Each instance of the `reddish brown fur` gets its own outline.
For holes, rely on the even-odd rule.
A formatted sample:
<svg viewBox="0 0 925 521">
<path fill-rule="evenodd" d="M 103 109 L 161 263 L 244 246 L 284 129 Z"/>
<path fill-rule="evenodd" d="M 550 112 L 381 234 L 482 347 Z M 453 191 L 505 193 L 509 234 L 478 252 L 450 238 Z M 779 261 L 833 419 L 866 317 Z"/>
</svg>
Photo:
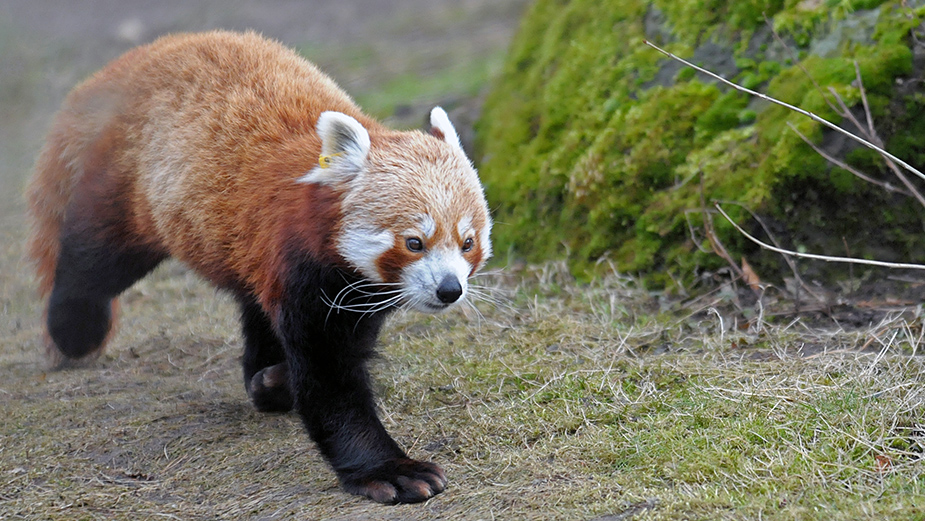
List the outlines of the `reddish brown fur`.
<svg viewBox="0 0 925 521">
<path fill-rule="evenodd" d="M 49 134 L 48 141 L 39 158 L 27 195 L 34 224 L 28 252 L 36 263 L 42 295 L 47 295 L 52 285 L 65 215 L 69 211 L 68 224 L 93 223 L 92 229 L 71 231 L 90 232 L 106 243 L 138 244 L 176 256 L 220 286 L 250 289 L 269 310 L 278 297 L 284 268 L 279 241 L 297 238 L 320 258 L 337 259 L 329 239 L 339 208 L 331 188 L 294 184 L 294 180 L 316 165 L 321 145 L 313 127 L 322 110 L 336 110 L 355 117 L 373 134 L 390 132 L 363 114 L 347 96 L 316 69 L 289 50 L 256 34 L 213 33 L 166 37 L 126 54 L 77 87 L 68 97 Z M 194 172 L 208 172 L 186 184 L 187 192 L 175 202 L 175 216 L 156 216 L 144 184 L 149 166 L 163 160 L 150 143 L 161 134 L 186 131 L 181 160 Z M 210 237 L 198 236 L 197 224 L 209 229 Z M 247 85 L 249 89 L 221 89 L 229 85 Z"/>
</svg>

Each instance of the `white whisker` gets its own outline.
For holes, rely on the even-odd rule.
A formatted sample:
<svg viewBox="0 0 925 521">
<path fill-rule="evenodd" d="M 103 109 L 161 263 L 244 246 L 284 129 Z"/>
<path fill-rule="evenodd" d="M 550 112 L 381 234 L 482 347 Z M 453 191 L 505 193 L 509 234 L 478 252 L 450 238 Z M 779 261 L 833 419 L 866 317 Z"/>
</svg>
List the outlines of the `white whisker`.
<svg viewBox="0 0 925 521">
<path fill-rule="evenodd" d="M 477 302 L 479 301 L 487 303 L 495 307 L 508 311 L 514 311 L 514 307 L 510 303 L 510 298 L 503 295 L 498 295 L 498 288 L 485 287 L 470 284 L 470 293 L 472 296 L 472 300 Z"/>
<path fill-rule="evenodd" d="M 399 294 L 379 303 L 382 306 L 378 308 L 372 308 L 362 312 L 360 318 L 354 326 L 354 332 L 360 321 L 368 315 L 371 315 L 378 312 L 386 309 L 395 305 L 399 305 L 404 296 L 403 294 Z"/>
<path fill-rule="evenodd" d="M 403 292 L 396 284 L 388 283 L 379 283 L 363 279 L 350 282 L 331 299 L 322 289 L 322 300 L 329 308 L 325 320 L 326 324 L 332 312 L 354 312 L 361 313 L 360 319 L 368 315 L 399 305 L 403 297 Z M 370 297 L 388 297 L 381 300 L 370 301 Z M 377 287 L 382 289 L 377 291 Z M 346 277 L 342 278 L 347 281 Z"/>
<path fill-rule="evenodd" d="M 397 291 L 401 291 L 400 289 L 392 291 L 367 291 L 377 287 L 396 288 L 395 284 L 387 283 L 379 283 L 367 281 L 362 279 L 346 285 L 334 298 L 332 302 L 339 305 L 344 304 L 343 300 L 352 293 L 359 293 L 365 295 L 384 295 L 391 294 Z"/>
<path fill-rule="evenodd" d="M 475 306 L 474 302 L 468 300 L 463 303 L 467 308 L 472 310 L 476 316 L 476 326 L 478 331 L 481 332 L 481 324 L 484 317 L 480 310 Z"/>
<path fill-rule="evenodd" d="M 401 299 L 401 295 L 397 295 L 382 301 L 366 302 L 351 304 L 344 304 L 336 306 L 338 310 L 353 311 L 357 311 L 371 309 L 376 309 L 384 305 L 387 306 Z"/>
<path fill-rule="evenodd" d="M 494 276 L 503 274 L 506 271 L 502 268 L 492 270 L 484 270 L 474 274 L 471 278 L 483 277 L 490 276 Z"/>
</svg>

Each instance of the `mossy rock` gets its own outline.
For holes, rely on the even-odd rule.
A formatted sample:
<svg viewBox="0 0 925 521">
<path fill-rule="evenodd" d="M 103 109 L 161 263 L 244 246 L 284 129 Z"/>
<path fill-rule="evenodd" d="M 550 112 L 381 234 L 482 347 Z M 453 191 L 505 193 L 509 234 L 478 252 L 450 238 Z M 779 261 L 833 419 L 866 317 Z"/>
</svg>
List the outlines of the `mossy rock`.
<svg viewBox="0 0 925 521">
<path fill-rule="evenodd" d="M 501 75 L 488 97 L 479 127 L 481 172 L 496 219 L 496 251 L 532 262 L 567 257 L 576 275 L 589 276 L 603 258 L 622 271 L 645 273 L 652 283 L 692 279 L 698 272 L 723 266 L 701 233 L 704 206 L 715 200 L 739 202 L 725 206 L 736 219 L 761 236 L 760 228 L 743 206 L 756 212 L 784 246 L 824 253 L 909 261 L 925 261 L 925 210 L 910 197 L 885 191 L 829 164 L 787 126 L 792 125 L 815 143 L 870 175 L 899 185 L 876 155 L 799 114 L 726 87 L 667 58 L 644 44 L 645 38 L 726 77 L 831 120 L 837 117 L 825 101 L 831 87 L 856 114 L 863 117 L 854 64 L 858 64 L 877 128 L 890 151 L 914 165 L 925 166 L 925 91 L 922 87 L 925 51 L 912 34 L 925 41 L 925 2 L 860 0 L 808 0 L 736 1 L 538 0 L 526 14 Z M 714 220 L 718 237 L 736 258 L 744 255 L 770 279 L 784 277 L 786 269 L 778 257 L 757 250 L 719 217 Z M 834 121 L 851 130 L 851 123 Z"/>
</svg>

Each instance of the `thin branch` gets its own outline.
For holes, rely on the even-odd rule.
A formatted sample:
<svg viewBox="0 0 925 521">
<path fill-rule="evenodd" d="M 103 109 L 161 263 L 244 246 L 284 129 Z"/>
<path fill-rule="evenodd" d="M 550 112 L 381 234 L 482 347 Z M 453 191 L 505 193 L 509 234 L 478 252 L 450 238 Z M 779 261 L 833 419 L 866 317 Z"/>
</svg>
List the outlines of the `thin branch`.
<svg viewBox="0 0 925 521">
<path fill-rule="evenodd" d="M 781 248 L 781 246 L 761 217 L 754 212 L 747 206 L 741 203 L 734 201 L 715 201 L 715 204 L 723 203 L 736 205 L 748 212 L 755 221 L 760 225 L 771 241 L 776 247 Z M 811 296 L 820 302 L 824 302 L 824 299 L 814 292 L 805 282 L 800 275 L 793 259 L 786 255 L 782 255 L 783 260 L 787 263 L 791 270 L 797 283 Z"/>
<path fill-rule="evenodd" d="M 860 264 L 900 269 L 912 269 L 925 270 L 925 265 L 920 264 L 898 263 L 861 259 L 820 255 L 803 253 L 787 250 L 770 245 L 761 241 L 749 234 L 743 229 L 721 208 L 719 204 L 715 204 L 716 209 L 735 227 L 737 231 L 750 240 L 763 248 L 779 253 L 796 257 L 820 260 L 828 262 L 836 262 Z"/>
<path fill-rule="evenodd" d="M 742 270 L 736 263 L 725 248 L 715 232 L 713 224 L 712 217 L 707 209 L 704 194 L 703 172 L 700 172 L 700 198 L 702 215 L 705 233 L 711 246 L 716 254 L 725 260 L 732 268 L 738 279 L 744 279 L 744 275 Z"/>
<path fill-rule="evenodd" d="M 813 120 L 854 140 L 892 160 L 910 172 L 925 180 L 925 174 L 916 169 L 906 162 L 874 144 L 810 112 L 772 97 L 741 86 L 726 79 L 719 75 L 681 58 L 655 45 L 647 40 L 642 40 L 645 44 L 670 58 L 680 62 L 733 88 L 764 100 L 784 107 L 808 117 Z"/>
<path fill-rule="evenodd" d="M 871 136 L 877 136 L 876 130 L 875 130 L 869 104 L 867 98 L 858 62 L 854 60 L 854 64 L 858 86 L 861 96 L 866 118 L 867 119 L 869 134 Z M 878 141 L 882 142 L 878 137 Z"/>
<path fill-rule="evenodd" d="M 879 147 L 883 147 L 883 142 L 877 134 L 874 126 L 859 67 L 855 60 L 856 76 L 864 110 L 867 120 L 867 129 L 861 124 L 847 106 L 842 98 L 834 88 L 829 86 L 829 90 L 840 106 L 840 110 L 835 111 L 838 115 L 849 120 L 864 137 Z M 887 166 L 924 208 L 925 206 L 925 198 L 889 157 L 881 153 L 883 159 Z M 822 152 L 801 135 L 804 141 L 808 143 L 822 156 L 834 163 L 835 161 Z M 788 122 L 789 126 L 795 131 L 797 130 Z M 880 184 L 870 180 L 873 184 Z M 875 149 L 880 152 L 881 148 Z"/>
<path fill-rule="evenodd" d="M 925 206 L 925 199 L 922 195 L 911 182 L 896 165 L 893 161 L 885 157 L 884 160 L 887 165 L 906 187 L 909 191 L 910 190 L 923 206 Z"/>
<path fill-rule="evenodd" d="M 872 135 L 868 132 L 866 128 L 861 124 L 850 110 L 836 90 L 831 86 L 827 88 L 834 97 L 841 108 L 835 111 L 838 115 L 849 120 L 858 130 L 863 136 L 877 146 L 882 146 L 882 143 L 876 134 Z"/>
<path fill-rule="evenodd" d="M 804 74 L 810 81 L 825 102 L 833 112 L 838 113 L 838 110 L 815 79 L 805 67 L 797 55 L 790 46 L 786 44 L 774 28 L 773 22 L 763 13 L 765 23 L 770 29 L 774 38 L 780 46 L 786 50 L 789 55 L 791 60 Z"/>
<path fill-rule="evenodd" d="M 838 93 L 831 87 L 829 87 L 830 92 L 834 95 L 842 110 L 840 115 L 849 119 L 854 125 L 865 137 L 878 146 L 882 147 L 883 143 L 874 129 L 866 96 L 857 62 L 855 62 L 857 77 L 864 107 L 868 119 L 869 133 L 864 127 L 855 117 L 848 108 Z M 889 157 L 881 154 L 887 166 L 894 174 L 913 195 L 923 207 L 925 205 L 925 198 Z"/>
<path fill-rule="evenodd" d="M 765 15 L 765 23 L 770 27 L 775 40 L 788 51 L 792 60 L 812 83 L 823 99 L 833 112 L 852 123 L 864 137 L 877 146 L 876 150 L 882 153 L 883 142 L 877 135 L 859 66 L 857 59 L 853 62 L 856 74 L 856 80 L 867 122 L 867 129 L 860 123 L 844 102 L 836 90 L 829 86 L 829 92 L 837 102 L 839 107 L 835 106 L 813 77 L 789 47 L 783 41 L 774 28 L 770 20 Z M 880 186 L 890 191 L 896 191 L 916 198 L 921 205 L 925 206 L 925 199 L 912 183 L 904 175 L 901 171 L 887 156 L 883 155 L 884 161 L 890 169 L 908 189 L 909 193 L 894 189 L 891 185 L 876 181 L 847 166 L 843 162 L 837 161 L 823 152 L 795 129 L 793 125 L 788 122 L 788 126 L 798 134 L 809 145 L 818 153 L 832 163 L 867 181 Z"/>
<path fill-rule="evenodd" d="M 702 213 L 702 210 L 698 209 L 686 209 L 684 213 L 689 232 L 695 247 L 702 253 L 714 253 L 714 252 L 705 248 L 700 244 L 701 242 L 692 222 L 690 217 L 691 213 Z"/>
<path fill-rule="evenodd" d="M 795 126 L 788 122 L 788 126 L 808 145 L 817 153 L 832 164 L 847 171 L 861 179 L 867 182 L 881 187 L 887 191 L 901 194 L 907 196 L 912 197 L 913 193 L 907 191 L 892 185 L 888 182 L 881 181 L 870 177 L 844 162 L 830 155 L 816 145 L 798 130 Z M 925 199 L 920 199 L 920 202 L 925 206 Z"/>
</svg>

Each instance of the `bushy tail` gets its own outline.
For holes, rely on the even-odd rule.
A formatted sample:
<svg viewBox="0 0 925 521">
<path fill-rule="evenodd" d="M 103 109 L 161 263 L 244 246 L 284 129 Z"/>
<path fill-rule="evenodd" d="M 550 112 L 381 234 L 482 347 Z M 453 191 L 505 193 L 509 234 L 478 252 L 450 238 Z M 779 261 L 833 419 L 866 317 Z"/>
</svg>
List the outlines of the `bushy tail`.
<svg viewBox="0 0 925 521">
<path fill-rule="evenodd" d="M 60 136 L 51 135 L 41 152 L 26 192 L 30 222 L 30 234 L 27 247 L 27 254 L 36 268 L 39 294 L 44 298 L 48 296 L 53 286 L 55 271 L 60 248 L 59 244 L 64 214 L 70 200 L 75 178 L 74 164 L 67 159 L 67 150 Z"/>
<path fill-rule="evenodd" d="M 43 318 L 47 325 L 49 311 L 49 297 L 53 289 L 60 250 L 60 239 L 66 211 L 78 176 L 75 150 L 68 147 L 64 135 L 59 131 L 53 131 L 42 150 L 36 163 L 32 177 L 26 189 L 30 227 L 30 232 L 26 252 L 35 267 L 39 294 L 46 302 Z M 59 369 L 82 364 L 66 356 L 52 338 L 50 331 L 46 329 L 44 335 L 47 362 L 51 368 Z M 92 360 L 101 350 L 102 344 L 99 349 L 84 358 L 84 362 Z"/>
</svg>

